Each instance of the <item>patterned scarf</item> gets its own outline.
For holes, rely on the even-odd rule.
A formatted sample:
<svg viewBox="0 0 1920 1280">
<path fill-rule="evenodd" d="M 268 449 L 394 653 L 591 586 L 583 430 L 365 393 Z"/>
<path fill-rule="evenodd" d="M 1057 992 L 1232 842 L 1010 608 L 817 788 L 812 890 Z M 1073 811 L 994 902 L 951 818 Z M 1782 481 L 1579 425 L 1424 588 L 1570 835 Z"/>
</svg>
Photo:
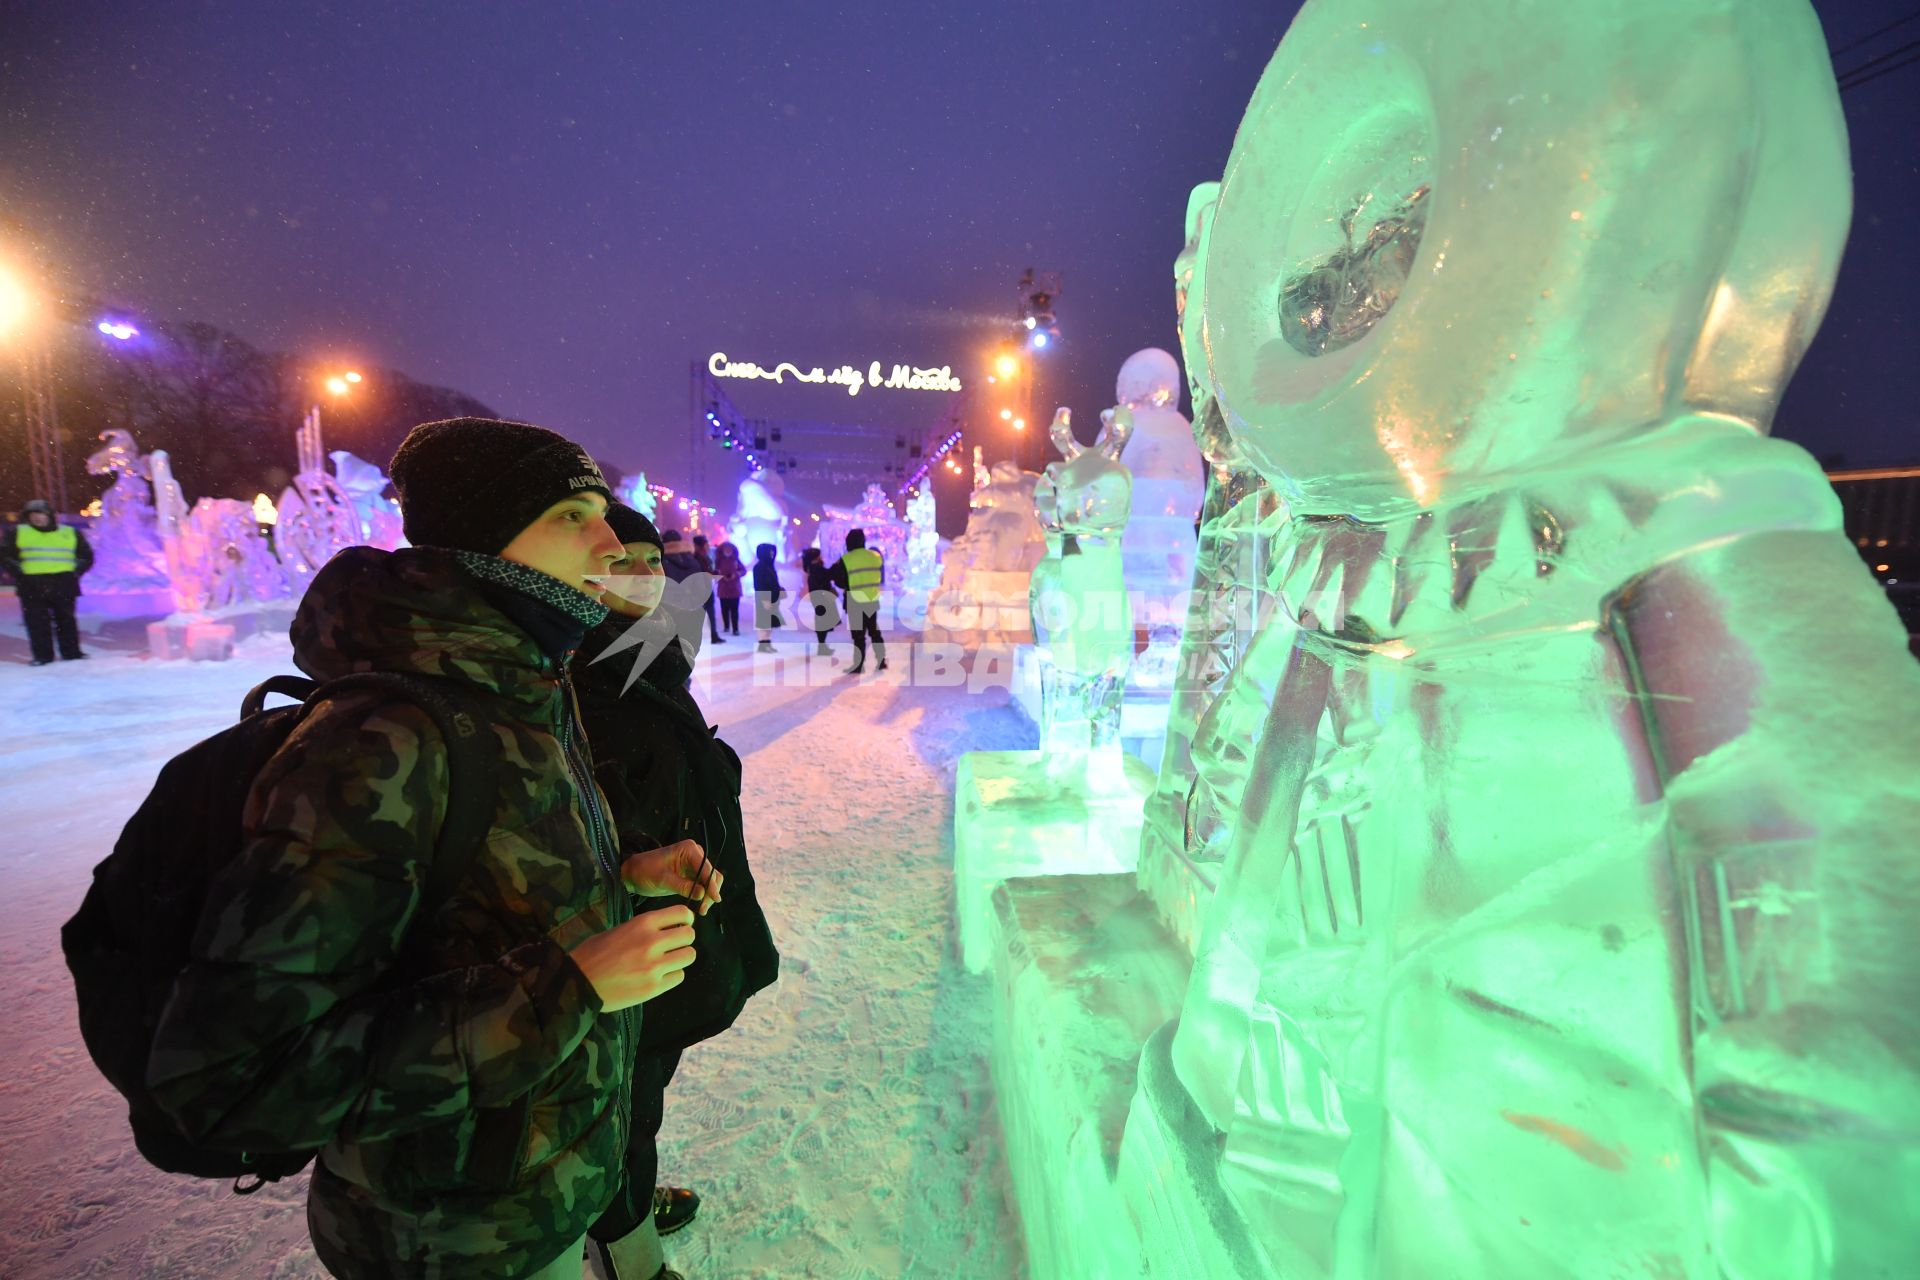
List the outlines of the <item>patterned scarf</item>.
<svg viewBox="0 0 1920 1280">
<path fill-rule="evenodd" d="M 464 569 L 481 580 L 514 590 L 555 609 L 588 628 L 596 626 L 608 616 L 609 610 L 606 605 L 560 580 L 533 568 L 495 556 L 455 548 L 451 553 Z"/>
</svg>

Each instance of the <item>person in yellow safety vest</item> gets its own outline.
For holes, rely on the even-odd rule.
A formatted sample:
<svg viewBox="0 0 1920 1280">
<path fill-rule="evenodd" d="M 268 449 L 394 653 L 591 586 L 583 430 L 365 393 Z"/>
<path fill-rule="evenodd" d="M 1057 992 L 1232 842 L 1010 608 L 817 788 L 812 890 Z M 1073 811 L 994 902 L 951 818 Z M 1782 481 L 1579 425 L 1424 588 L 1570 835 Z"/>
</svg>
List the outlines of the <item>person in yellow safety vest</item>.
<svg viewBox="0 0 1920 1280">
<path fill-rule="evenodd" d="M 858 675 L 864 670 L 868 637 L 873 641 L 878 671 L 887 669 L 884 639 L 878 624 L 881 588 L 884 578 L 884 561 L 879 552 L 866 548 L 864 530 L 855 528 L 847 533 L 845 554 L 830 569 L 833 580 L 844 591 L 848 621 L 856 649 L 856 660 L 845 674 Z"/>
<path fill-rule="evenodd" d="M 32 666 L 46 666 L 54 660 L 56 634 L 60 659 L 75 660 L 89 656 L 80 650 L 75 612 L 80 576 L 91 568 L 94 554 L 79 528 L 60 525 L 50 503 L 36 498 L 22 507 L 23 522 L 8 529 L 0 541 L 0 565 L 15 584 L 29 640 Z"/>
</svg>

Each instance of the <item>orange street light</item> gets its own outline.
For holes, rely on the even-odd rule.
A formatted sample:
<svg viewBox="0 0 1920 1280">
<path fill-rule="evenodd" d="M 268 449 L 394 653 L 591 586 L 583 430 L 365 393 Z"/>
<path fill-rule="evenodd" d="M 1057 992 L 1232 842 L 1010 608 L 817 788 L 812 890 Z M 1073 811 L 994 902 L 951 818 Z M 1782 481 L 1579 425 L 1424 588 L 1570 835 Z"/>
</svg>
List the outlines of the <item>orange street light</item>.
<svg viewBox="0 0 1920 1280">
<path fill-rule="evenodd" d="M 995 370 L 999 377 L 1011 379 L 1019 373 L 1019 363 L 1012 355 L 1001 354 L 995 361 Z"/>
<path fill-rule="evenodd" d="M 26 321 L 33 308 L 33 297 L 24 284 L 9 270 L 0 266 L 0 335 L 15 329 Z"/>
</svg>

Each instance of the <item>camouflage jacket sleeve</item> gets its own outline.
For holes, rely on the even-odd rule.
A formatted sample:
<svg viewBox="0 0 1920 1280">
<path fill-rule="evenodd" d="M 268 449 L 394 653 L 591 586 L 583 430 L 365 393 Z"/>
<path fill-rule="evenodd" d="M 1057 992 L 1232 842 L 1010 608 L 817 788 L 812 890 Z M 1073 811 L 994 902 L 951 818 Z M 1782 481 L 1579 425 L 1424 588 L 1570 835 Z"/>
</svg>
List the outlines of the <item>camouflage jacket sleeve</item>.
<svg viewBox="0 0 1920 1280">
<path fill-rule="evenodd" d="M 248 799 L 244 853 L 213 883 L 188 964 L 177 981 L 156 1036 L 148 1077 L 155 1096 L 191 1139 L 226 1149 L 286 1150 L 389 1137 L 516 1098 L 550 1074 L 585 1036 L 602 1003 L 585 976 L 555 942 L 537 933 L 489 962 L 396 984 L 388 974 L 420 898 L 446 789 L 447 755 L 428 713 L 369 693 L 326 703 L 309 714 L 260 774 Z"/>
</svg>

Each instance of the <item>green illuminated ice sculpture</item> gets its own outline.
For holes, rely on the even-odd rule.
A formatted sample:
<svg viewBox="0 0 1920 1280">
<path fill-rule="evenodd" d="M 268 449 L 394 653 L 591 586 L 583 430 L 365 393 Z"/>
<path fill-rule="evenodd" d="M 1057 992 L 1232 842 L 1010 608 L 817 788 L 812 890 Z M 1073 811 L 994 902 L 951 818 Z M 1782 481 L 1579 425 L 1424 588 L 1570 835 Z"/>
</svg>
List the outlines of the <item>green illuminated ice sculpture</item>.
<svg viewBox="0 0 1920 1280">
<path fill-rule="evenodd" d="M 1117 751 L 1121 700 L 1134 651 L 1133 619 L 1123 565 L 1123 537 L 1131 511 L 1130 470 L 1118 461 L 1132 434 L 1132 415 L 1124 405 L 1102 413 L 1103 429 L 1093 448 L 1082 447 L 1072 435 L 1070 410 L 1058 409 L 1049 436 L 1063 460 L 1048 465 L 1035 491 L 1035 509 L 1047 534 L 1048 555 L 1035 567 L 1031 589 L 1035 631 L 1041 639 L 1041 748 L 1051 755 L 1085 755 L 1088 750 Z"/>
<path fill-rule="evenodd" d="M 1180 1016 L 1146 1043 L 1114 1177 L 1150 1274 L 1404 1280 L 1659 1277 L 1743 1280 L 1911 1275 L 1920 1267 L 1920 681 L 1892 611 L 1842 535 L 1837 500 L 1805 452 L 1765 436 L 1776 401 L 1824 311 L 1849 217 L 1845 137 L 1825 43 L 1806 0 L 1624 0 L 1586 5 L 1309 0 L 1255 91 L 1218 191 L 1196 193 L 1184 318 L 1196 427 L 1213 467 L 1195 608 L 1247 606 L 1248 626 L 1189 620 L 1187 673 L 1141 852 L 1140 883 L 1194 954 Z M 1068 1251 L 1036 1263 L 1036 1274 L 1073 1273 Z"/>
</svg>

